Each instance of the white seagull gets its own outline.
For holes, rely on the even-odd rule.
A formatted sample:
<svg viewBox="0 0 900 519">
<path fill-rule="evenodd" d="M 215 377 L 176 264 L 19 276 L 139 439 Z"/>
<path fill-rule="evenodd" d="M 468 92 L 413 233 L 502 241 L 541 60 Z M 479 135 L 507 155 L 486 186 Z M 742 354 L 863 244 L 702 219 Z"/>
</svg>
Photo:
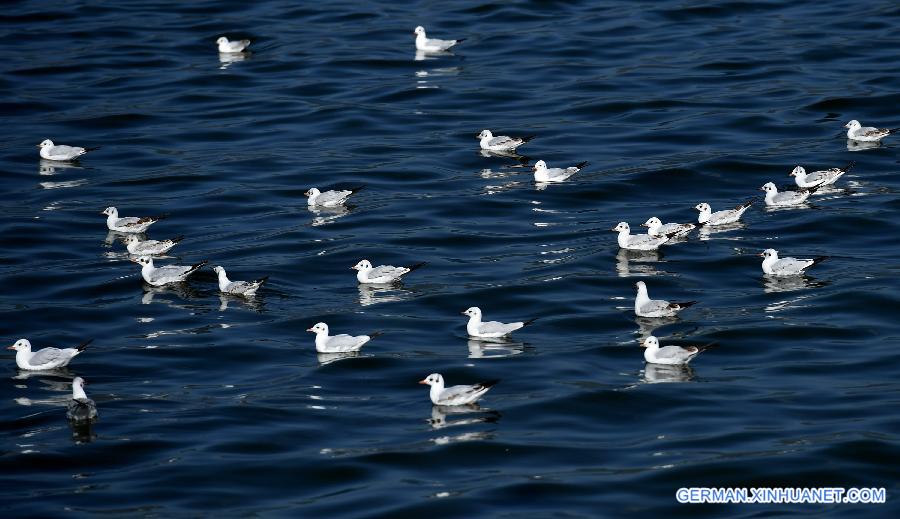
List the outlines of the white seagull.
<svg viewBox="0 0 900 519">
<path fill-rule="evenodd" d="M 820 186 L 815 186 L 811 188 L 794 191 L 787 191 L 779 192 L 774 183 L 768 182 L 759 189 L 766 192 L 765 199 L 766 205 L 772 207 L 783 207 L 800 205 L 807 201 L 810 195 L 817 190 Z"/>
<path fill-rule="evenodd" d="M 348 190 L 330 190 L 322 192 L 316 188 L 311 188 L 303 194 L 308 197 L 307 203 L 310 207 L 314 206 L 323 207 L 337 207 L 343 205 L 349 197 L 363 188 L 356 188 Z"/>
<path fill-rule="evenodd" d="M 852 120 L 844 126 L 848 128 L 847 135 L 848 139 L 861 142 L 879 142 L 885 137 L 900 132 L 900 128 L 883 129 L 872 127 L 862 127 L 860 123 L 856 120 Z"/>
<path fill-rule="evenodd" d="M 155 267 L 152 258 L 148 256 L 143 256 L 130 260 L 133 262 L 142 265 L 141 274 L 144 280 L 149 284 L 153 286 L 162 286 L 168 284 L 181 282 L 209 262 L 204 260 L 196 264 L 188 266 L 178 265 L 169 265 L 161 267 Z"/>
<path fill-rule="evenodd" d="M 46 139 L 36 146 L 40 148 L 39 154 L 42 158 L 55 161 L 69 161 L 75 159 L 88 152 L 99 149 L 99 147 L 94 147 L 88 148 L 63 145 L 55 145 L 51 139 Z"/>
<path fill-rule="evenodd" d="M 153 216 L 149 217 L 119 217 L 117 209 L 111 206 L 106 208 L 101 214 L 107 215 L 107 226 L 109 230 L 126 233 L 143 233 L 153 224 L 162 219 L 166 218 L 166 215 Z"/>
<path fill-rule="evenodd" d="M 637 291 L 634 307 L 635 315 L 642 317 L 667 317 L 674 316 L 679 312 L 684 309 L 697 304 L 697 301 L 677 302 L 673 303 L 665 300 L 656 300 L 650 299 L 646 285 L 644 281 L 639 281 L 635 284 Z"/>
<path fill-rule="evenodd" d="M 500 136 L 494 137 L 490 130 L 484 129 L 477 137 L 480 141 L 480 146 L 482 150 L 503 152 L 514 151 L 518 147 L 532 140 L 535 136 L 518 137 Z"/>
<path fill-rule="evenodd" d="M 779 276 L 791 276 L 804 274 L 805 270 L 829 258 L 826 256 L 821 256 L 810 259 L 800 259 L 789 257 L 779 259 L 778 251 L 771 249 L 767 249 L 758 255 L 763 257 L 762 268 L 763 272 L 768 275 Z"/>
<path fill-rule="evenodd" d="M 832 185 L 842 176 L 852 168 L 855 162 L 851 161 L 845 168 L 831 168 L 827 170 L 820 170 L 809 173 L 801 166 L 796 166 L 789 175 L 795 178 L 796 186 L 803 188 L 808 188 L 818 186 Z"/>
<path fill-rule="evenodd" d="M 509 335 L 513 332 L 526 326 L 534 322 L 536 318 L 521 322 L 505 323 L 494 321 L 482 322 L 482 311 L 477 307 L 471 307 L 461 313 L 470 317 L 466 327 L 468 334 L 473 337 L 484 338 L 496 338 L 505 337 Z"/>
<path fill-rule="evenodd" d="M 648 228 L 648 234 L 659 237 L 660 236 L 670 235 L 673 237 L 683 237 L 690 233 L 697 225 L 691 224 L 669 223 L 663 224 L 659 218 L 655 217 L 650 217 L 645 223 L 640 225 Z"/>
<path fill-rule="evenodd" d="M 695 357 L 700 353 L 713 346 L 712 344 L 704 346 L 666 346 L 661 348 L 656 337 L 651 335 L 644 339 L 642 345 L 645 349 L 644 354 L 645 361 L 652 364 L 675 365 L 686 365 Z"/>
<path fill-rule="evenodd" d="M 429 375 L 423 380 L 419 381 L 420 384 L 430 385 L 430 399 L 434 405 L 464 405 L 473 403 L 480 399 L 488 390 L 499 382 L 499 380 L 492 380 L 479 383 L 472 385 L 458 385 L 445 388 L 443 378 L 440 374 L 434 373 Z"/>
<path fill-rule="evenodd" d="M 216 265 L 213 269 L 216 273 L 218 277 L 218 284 L 221 292 L 228 294 L 251 297 L 255 294 L 262 285 L 268 278 L 268 276 L 252 281 L 230 281 L 227 276 L 224 268 Z"/>
<path fill-rule="evenodd" d="M 539 160 L 533 167 L 535 182 L 561 182 L 569 178 L 584 168 L 588 164 L 587 160 L 576 165 L 564 168 L 548 168 L 545 161 Z"/>
<path fill-rule="evenodd" d="M 721 210 L 713 213 L 709 204 L 704 202 L 694 206 L 699 211 L 698 222 L 702 225 L 707 225 L 711 226 L 732 224 L 739 221 L 743 214 L 752 204 L 752 200 L 736 206 L 734 209 Z"/>
<path fill-rule="evenodd" d="M 620 248 L 632 250 L 655 250 L 661 245 L 667 242 L 671 236 L 653 236 L 646 234 L 630 235 L 630 226 L 625 222 L 621 222 L 615 227 L 609 230 L 619 232 L 617 239 Z"/>
<path fill-rule="evenodd" d="M 16 363 L 19 368 L 25 370 L 49 370 L 67 366 L 72 359 L 83 351 L 94 340 L 91 339 L 82 343 L 74 348 L 69 348 L 61 349 L 53 347 L 49 347 L 33 352 L 31 344 L 27 339 L 19 339 L 15 344 L 6 348 L 16 351 Z"/>
<path fill-rule="evenodd" d="M 370 261 L 363 259 L 350 269 L 359 271 L 356 276 L 359 283 L 383 284 L 390 283 L 400 280 L 403 275 L 418 269 L 425 265 L 425 262 L 412 265 L 408 267 L 397 267 L 388 265 L 384 266 L 373 267 Z"/>
<path fill-rule="evenodd" d="M 329 336 L 329 330 L 328 325 L 323 322 L 320 322 L 305 331 L 316 333 L 315 344 L 315 348 L 318 353 L 340 353 L 357 351 L 361 349 L 363 345 L 381 333 L 377 332 L 369 335 L 353 336 L 342 334 Z"/>
<path fill-rule="evenodd" d="M 223 54 L 234 53 L 239 53 L 245 50 L 252 43 L 248 39 L 232 41 L 229 41 L 227 37 L 222 36 L 217 39 L 216 42 L 218 46 L 218 51 Z"/>
<path fill-rule="evenodd" d="M 174 247 L 178 243 L 183 240 L 184 236 L 180 236 L 173 239 L 159 240 L 141 240 L 136 236 L 132 234 L 125 237 L 125 242 L 127 250 L 131 254 L 139 256 L 151 256 L 164 254 Z"/>
<path fill-rule="evenodd" d="M 83 387 L 86 383 L 82 377 L 75 377 L 72 382 L 72 398 L 67 405 L 67 418 L 71 421 L 77 423 L 84 423 L 93 421 L 98 418 L 98 413 L 94 401 L 87 397 Z"/>
<path fill-rule="evenodd" d="M 424 27 L 418 25 L 413 32 L 416 36 L 415 44 L 417 50 L 428 52 L 441 52 L 449 50 L 450 48 L 463 41 L 465 39 L 444 40 L 427 37 Z"/>
</svg>

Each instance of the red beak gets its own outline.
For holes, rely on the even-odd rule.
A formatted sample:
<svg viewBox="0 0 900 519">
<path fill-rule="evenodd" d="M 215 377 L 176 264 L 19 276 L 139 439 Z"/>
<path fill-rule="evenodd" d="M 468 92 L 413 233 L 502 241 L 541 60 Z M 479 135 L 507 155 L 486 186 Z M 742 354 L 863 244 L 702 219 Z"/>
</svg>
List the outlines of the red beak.
<svg viewBox="0 0 900 519">
<path fill-rule="evenodd" d="M 428 385 L 428 382 L 425 380 L 420 380 L 422 381 L 418 381 L 418 384 Z"/>
<path fill-rule="evenodd" d="M 11 350 L 14 350 L 15 348 L 15 346 L 13 345 L 9 346 L 5 349 Z"/>
</svg>

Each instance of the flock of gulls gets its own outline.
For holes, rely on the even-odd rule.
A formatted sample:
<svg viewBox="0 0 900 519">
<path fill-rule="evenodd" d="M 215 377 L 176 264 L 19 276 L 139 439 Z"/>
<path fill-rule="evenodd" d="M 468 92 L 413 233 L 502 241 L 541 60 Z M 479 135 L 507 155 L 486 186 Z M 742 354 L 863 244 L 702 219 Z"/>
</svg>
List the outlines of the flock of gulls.
<svg viewBox="0 0 900 519">
<path fill-rule="evenodd" d="M 156 266 L 153 258 L 167 253 L 183 239 L 144 240 L 139 237 L 165 216 L 121 217 L 114 206 L 103 210 L 108 230 L 124 234 L 124 242 L 133 261 L 141 266 L 141 276 L 146 283 L 155 287 L 180 283 L 209 263 L 205 261 L 190 265 L 172 265 Z M 736 225 L 752 204 L 751 200 L 731 208 L 714 211 L 707 202 L 697 204 L 697 223 L 663 223 L 658 217 L 651 217 L 642 224 L 648 232 L 633 234 L 628 222 L 620 222 L 610 230 L 618 233 L 617 242 L 622 250 L 650 251 L 684 240 L 696 228 Z M 789 174 L 795 179 L 796 189 L 779 189 L 772 181 L 762 186 L 766 207 L 801 206 L 822 187 L 833 184 L 853 167 L 852 162 L 843 168 L 834 168 L 808 173 L 799 165 Z M 21 339 L 7 349 L 16 350 L 16 364 L 21 370 L 42 371 L 65 367 L 89 345 L 91 340 L 72 348 L 49 347 L 34 351 L 28 339 Z M 432 373 L 418 383 L 430 386 L 429 399 L 437 406 L 456 406 L 474 404 L 499 381 L 494 380 L 468 385 L 446 386 L 441 374 Z M 699 346 L 661 345 L 656 337 L 649 335 L 641 342 L 646 363 L 664 365 L 685 365 L 714 344 Z M 331 334 L 328 324 L 321 321 L 305 331 L 315 333 L 315 350 L 320 353 L 345 353 L 358 351 L 379 333 L 365 335 Z M 506 339 L 514 332 L 532 323 L 535 319 L 508 323 L 483 320 L 481 308 L 471 307 L 461 313 L 469 318 L 466 329 L 469 336 L 476 339 Z M 390 285 L 426 264 L 422 263 L 406 266 L 374 265 L 364 258 L 352 267 L 360 284 Z M 635 316 L 649 318 L 673 317 L 697 301 L 677 302 L 651 299 L 645 281 L 637 281 L 634 308 Z M 828 257 L 804 259 L 780 256 L 777 250 L 767 249 L 760 253 L 762 271 L 769 276 L 798 276 Z M 74 424 L 89 423 L 99 417 L 95 404 L 85 393 L 83 378 L 75 377 L 72 384 L 72 397 L 67 406 L 67 416 Z M 535 137 L 495 136 L 486 128 L 477 135 L 482 152 L 507 157 Z M 231 281 L 222 266 L 214 266 L 221 293 L 252 298 L 268 279 L 264 277 L 251 281 Z M 58 145 L 48 138 L 38 145 L 40 157 L 50 161 L 72 161 L 98 148 Z M 305 194 L 309 207 L 337 208 L 343 206 L 359 189 L 321 191 L 311 187 Z M 572 166 L 550 168 L 542 159 L 533 165 L 534 181 L 540 183 L 564 182 L 587 166 L 587 161 Z M 900 128 L 888 129 L 862 126 L 857 120 L 846 123 L 848 140 L 860 143 L 877 143 L 886 137 L 900 132 Z M 421 25 L 414 29 L 417 52 L 441 54 L 464 40 L 445 40 L 429 38 Z M 249 40 L 233 41 L 223 36 L 215 40 L 221 55 L 242 54 L 251 45 Z"/>
</svg>

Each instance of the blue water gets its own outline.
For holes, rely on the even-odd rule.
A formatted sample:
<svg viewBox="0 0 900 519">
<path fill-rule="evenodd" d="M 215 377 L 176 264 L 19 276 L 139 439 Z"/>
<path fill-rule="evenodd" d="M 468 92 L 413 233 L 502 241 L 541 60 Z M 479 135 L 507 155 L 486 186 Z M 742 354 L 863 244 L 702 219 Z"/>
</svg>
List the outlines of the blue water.
<svg viewBox="0 0 900 519">
<path fill-rule="evenodd" d="M 879 148 L 848 147 L 843 126 L 850 118 L 875 126 L 900 127 L 900 5 L 893 1 L 745 2 L 291 2 L 55 2 L 35 0 L 9 3 L 0 17 L 2 126 L 0 144 L 0 336 L 10 343 L 24 336 L 38 347 L 96 341 L 63 372 L 22 374 L 5 349 L 0 375 L 0 513 L 5 517 L 108 516 L 429 517 L 765 516 L 896 517 L 900 453 L 898 320 L 898 137 L 888 137 Z M 147 233 L 152 238 L 187 237 L 161 264 L 209 260 L 237 279 L 271 278 L 253 302 L 219 296 L 209 267 L 183 286 L 148 290 L 100 211 L 112 204 L 124 215 L 171 214 Z M 678 487 L 886 487 L 888 503 L 880 505 L 683 505 L 674 498 Z M 621 254 L 609 229 L 620 221 L 694 221 L 699 201 L 723 208 L 756 199 L 739 230 L 699 235 L 654 253 Z M 539 190 L 515 160 L 481 156 L 475 135 L 484 128 L 511 135 L 538 135 L 520 153 L 559 166 L 591 161 L 572 181 Z M 836 186 L 799 210 L 765 211 L 758 187 L 768 181 L 787 185 L 794 165 L 815 171 L 853 161 L 857 164 Z M 476 412 L 442 415 L 416 381 L 438 371 L 452 384 L 501 378 Z M 682 371 L 645 366 L 637 340 L 652 332 L 665 344 L 719 343 Z M 467 341 L 461 310 L 475 304 L 492 320 L 539 319 L 504 345 Z M 319 358 L 307 329 L 320 320 L 339 333 L 382 331 L 356 358 Z M 764 278 L 757 253 L 770 247 L 797 257 L 832 256 L 803 278 L 778 282 Z M 675 321 L 635 320 L 633 283 L 642 278 L 657 298 L 701 301 Z M 358 287 L 350 267 L 362 258 L 393 265 L 429 262 L 394 289 Z M 70 428 L 64 415 L 70 379 L 85 377 L 101 418 L 90 431 Z M 308 187 L 365 186 L 347 211 L 309 212 L 302 194 Z M 412 29 L 421 23 L 437 38 L 467 38 L 452 55 L 415 60 Z M 35 145 L 47 137 L 64 144 L 103 147 L 69 166 L 41 163 Z M 213 41 L 220 35 L 254 40 L 244 59 L 221 62 Z"/>
</svg>

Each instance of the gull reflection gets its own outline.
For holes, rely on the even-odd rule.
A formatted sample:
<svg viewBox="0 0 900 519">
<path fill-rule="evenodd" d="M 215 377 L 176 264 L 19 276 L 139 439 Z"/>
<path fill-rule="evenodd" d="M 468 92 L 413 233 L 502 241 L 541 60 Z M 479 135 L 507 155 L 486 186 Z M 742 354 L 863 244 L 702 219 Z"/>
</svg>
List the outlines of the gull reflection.
<svg viewBox="0 0 900 519">
<path fill-rule="evenodd" d="M 256 296 L 238 296 L 230 294 L 224 294 L 220 292 L 219 294 L 220 304 L 219 311 L 222 312 L 226 311 L 229 307 L 229 302 L 235 302 L 238 307 L 242 306 L 255 311 L 258 313 L 262 313 L 264 308 L 264 301 Z"/>
<path fill-rule="evenodd" d="M 405 288 L 400 283 L 390 284 L 382 284 L 358 283 L 359 297 L 359 303 L 363 306 L 367 306 L 380 303 L 405 301 L 412 296 L 413 292 Z"/>
<path fill-rule="evenodd" d="M 249 52 L 241 52 L 239 53 L 219 53 L 220 69 L 223 70 L 227 69 L 231 64 L 240 62 L 244 61 L 249 58 L 250 54 Z"/>
<path fill-rule="evenodd" d="M 57 369 L 34 371 L 36 370 L 19 370 L 15 375 L 11 377 L 14 380 L 27 380 L 33 377 L 41 377 L 43 382 L 47 385 L 49 390 L 70 392 L 71 381 L 75 375 L 68 367 L 55 368 Z M 46 377 L 57 377 L 65 380 L 59 382 L 52 380 L 43 380 Z"/>
<path fill-rule="evenodd" d="M 766 293 L 773 293 L 788 292 L 813 288 L 828 286 L 829 282 L 817 281 L 802 275 L 794 276 L 774 276 L 763 274 L 763 288 Z"/>
<path fill-rule="evenodd" d="M 60 170 L 69 169 L 83 169 L 85 168 L 76 162 L 63 162 L 44 159 L 40 159 L 39 164 L 39 175 L 48 176 L 63 172 Z"/>
<path fill-rule="evenodd" d="M 94 423 L 90 422 L 76 423 L 72 421 L 69 421 L 69 425 L 72 431 L 72 439 L 77 443 L 89 443 L 95 439 L 96 439 L 96 435 L 94 431 Z"/>
<path fill-rule="evenodd" d="M 648 276 L 659 275 L 663 272 L 657 270 L 647 263 L 657 263 L 661 261 L 662 255 L 658 250 L 645 251 L 641 251 L 625 249 L 620 248 L 616 256 L 616 270 L 619 277 Z"/>
<path fill-rule="evenodd" d="M 525 349 L 524 343 L 518 342 L 513 342 L 501 339 L 484 338 L 474 339 L 470 338 L 467 342 L 469 353 L 469 358 L 473 359 L 480 358 L 499 358 L 508 357 L 524 353 Z"/>
<path fill-rule="evenodd" d="M 646 363 L 643 372 L 642 382 L 650 384 L 661 383 L 686 382 L 693 380 L 695 377 L 693 370 L 689 365 L 665 365 Z"/>
<path fill-rule="evenodd" d="M 860 151 L 877 148 L 881 146 L 881 142 L 861 142 L 848 139 L 847 142 L 847 151 Z"/>
<path fill-rule="evenodd" d="M 482 423 L 496 423 L 502 415 L 498 411 L 481 407 L 477 404 L 468 404 L 470 405 L 454 406 L 432 405 L 431 417 L 428 421 L 434 430 L 449 427 Z M 479 414 L 482 416 L 475 416 L 447 421 L 448 415 L 458 415 L 460 414 Z"/>
<path fill-rule="evenodd" d="M 355 358 L 360 356 L 360 351 L 352 351 L 350 352 L 328 353 L 323 353 L 317 352 L 317 360 L 322 366 L 343 360 L 351 358 Z"/>
<path fill-rule="evenodd" d="M 143 241 L 147 239 L 146 233 L 124 233 L 116 231 L 109 230 L 104 240 L 104 244 L 108 246 L 113 245 L 117 239 L 125 247 L 125 239 L 129 236 L 136 236 L 139 240 Z"/>
<path fill-rule="evenodd" d="M 517 161 L 519 165 L 509 167 L 526 167 L 530 160 L 528 156 L 520 155 L 514 151 L 496 151 L 481 149 L 479 151 L 481 156 L 487 158 L 509 158 Z"/>
<path fill-rule="evenodd" d="M 635 321 L 638 326 L 636 333 L 639 337 L 639 341 L 642 343 L 648 336 L 655 335 L 654 331 L 660 327 L 676 323 L 680 321 L 680 318 L 676 316 L 670 316 L 666 317 L 651 318 L 645 317 L 636 317 Z"/>
<path fill-rule="evenodd" d="M 145 282 L 143 284 L 144 293 L 141 300 L 142 304 L 147 305 L 154 303 L 161 303 L 174 308 L 191 309 L 188 305 L 178 304 L 172 299 L 166 296 L 174 295 L 183 300 L 198 299 L 199 293 L 185 282 L 172 284 L 157 287 L 150 285 Z"/>
<path fill-rule="evenodd" d="M 714 226 L 704 225 L 700 226 L 698 232 L 700 241 L 704 241 L 709 240 L 713 234 L 718 234 L 732 231 L 745 228 L 745 224 L 738 222 L 734 223 Z M 740 239 L 739 237 L 731 239 Z"/>
<path fill-rule="evenodd" d="M 414 56 L 414 61 L 436 60 L 442 57 L 453 57 L 456 55 L 449 51 L 425 51 L 417 49 Z"/>
<path fill-rule="evenodd" d="M 315 215 L 310 225 L 317 226 L 326 225 L 335 221 L 351 212 L 352 207 L 349 207 L 341 205 L 336 207 L 324 207 L 308 206 L 308 210 Z"/>
</svg>

